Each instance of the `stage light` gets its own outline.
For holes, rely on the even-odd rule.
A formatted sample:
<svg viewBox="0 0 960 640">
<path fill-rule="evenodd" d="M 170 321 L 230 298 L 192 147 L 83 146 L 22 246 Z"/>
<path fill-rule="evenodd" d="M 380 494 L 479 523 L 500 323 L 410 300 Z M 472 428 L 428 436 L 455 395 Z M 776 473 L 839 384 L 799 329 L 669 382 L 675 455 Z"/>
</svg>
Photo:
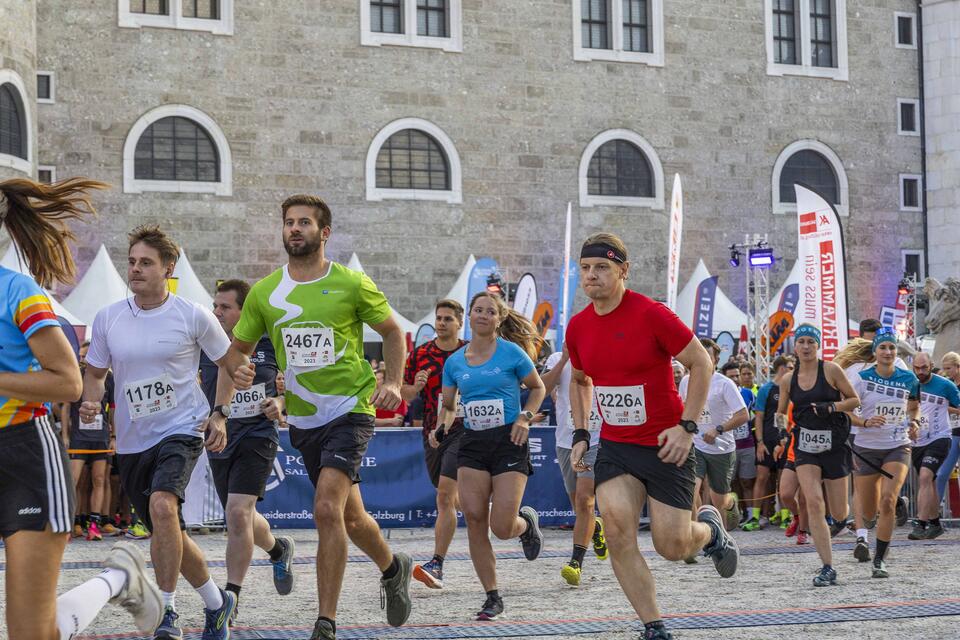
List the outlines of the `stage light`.
<svg viewBox="0 0 960 640">
<path fill-rule="evenodd" d="M 504 298 L 504 283 L 499 273 L 494 272 L 488 276 L 486 290 L 490 293 L 497 295 L 502 299 Z"/>
<path fill-rule="evenodd" d="M 731 246 L 730 260 L 729 261 L 731 266 L 735 268 L 740 266 L 740 260 L 741 254 L 739 250 L 737 250 L 735 246 Z"/>
<path fill-rule="evenodd" d="M 755 267 L 768 267 L 774 265 L 775 259 L 773 249 L 769 247 L 758 247 L 749 249 L 748 256 L 750 266 Z"/>
<path fill-rule="evenodd" d="M 911 283 L 908 279 L 904 278 L 898 284 L 898 295 L 903 296 L 908 295 L 912 290 Z"/>
</svg>

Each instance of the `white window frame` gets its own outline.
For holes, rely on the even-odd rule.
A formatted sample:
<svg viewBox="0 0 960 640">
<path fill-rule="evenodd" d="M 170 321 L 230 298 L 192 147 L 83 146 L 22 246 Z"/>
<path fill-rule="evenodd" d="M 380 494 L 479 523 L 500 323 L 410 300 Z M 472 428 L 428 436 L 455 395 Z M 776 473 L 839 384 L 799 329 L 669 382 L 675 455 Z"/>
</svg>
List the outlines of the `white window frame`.
<svg viewBox="0 0 960 640">
<path fill-rule="evenodd" d="M 919 269 L 918 278 L 921 283 L 925 281 L 926 277 L 925 268 L 925 251 L 922 249 L 901 249 L 901 274 L 906 273 L 906 257 L 909 255 L 916 255 L 919 259 Z"/>
<path fill-rule="evenodd" d="M 232 157 L 229 144 L 221 129 L 211 117 L 198 109 L 187 105 L 173 104 L 154 108 L 142 115 L 132 126 L 126 137 L 123 149 L 123 193 L 166 192 L 193 193 L 210 193 L 219 196 L 232 196 Z M 138 141 L 147 128 L 161 118 L 177 116 L 192 120 L 207 131 L 216 146 L 220 164 L 219 168 L 220 182 L 135 179 L 135 152 Z"/>
<path fill-rule="evenodd" d="M 664 210 L 664 175 L 662 165 L 658 155 L 652 145 L 636 132 L 625 129 L 612 129 L 603 132 L 594 137 L 586 147 L 581 156 L 578 175 L 579 193 L 579 204 L 581 208 L 600 206 L 614 206 L 647 208 L 655 210 Z M 654 197 L 637 197 L 598 195 L 591 195 L 588 191 L 588 170 L 591 159 L 602 145 L 613 140 L 625 140 L 635 145 L 644 153 L 653 173 Z"/>
<path fill-rule="evenodd" d="M 361 46 L 403 46 L 444 50 L 442 51 L 459 53 L 463 51 L 462 21 L 462 0 L 448 0 L 447 14 L 449 23 L 448 28 L 449 37 L 420 36 L 417 32 L 417 0 L 401 0 L 402 20 L 404 31 L 398 34 L 373 32 L 370 27 L 370 0 L 359 0 L 360 8 Z"/>
<path fill-rule="evenodd" d="M 0 85 L 9 83 L 16 88 L 20 95 L 21 105 L 24 112 L 25 134 L 27 138 L 27 160 L 11 154 L 0 153 L 0 166 L 7 167 L 30 176 L 33 176 L 33 163 L 35 144 L 32 127 L 33 123 L 31 110 L 25 83 L 20 75 L 12 69 L 0 69 Z"/>
<path fill-rule="evenodd" d="M 118 26 L 124 28 L 138 28 L 149 27 L 208 32 L 217 35 L 234 35 L 234 0 L 219 0 L 219 8 L 220 18 L 216 20 L 184 17 L 182 0 L 168 0 L 170 13 L 166 15 L 143 14 L 130 11 L 129 0 L 118 0 Z"/>
<path fill-rule="evenodd" d="M 810 32 L 810 0 L 798 0 L 800 19 L 795 27 L 799 34 L 800 52 L 799 56 L 800 64 L 786 64 L 774 62 L 775 58 L 773 35 L 773 27 L 772 0 L 764 0 L 764 16 L 767 59 L 767 76 L 800 76 L 831 79 L 839 81 L 848 81 L 847 29 L 846 0 L 833 0 L 836 13 L 834 19 L 836 38 L 836 47 L 837 67 L 815 67 L 810 62 L 811 53 Z"/>
<path fill-rule="evenodd" d="M 898 179 L 898 199 L 900 211 L 917 212 L 922 211 L 923 201 L 923 190 L 924 188 L 922 174 L 899 174 Z M 907 207 L 904 203 L 904 182 L 908 179 L 915 179 L 917 182 L 917 206 L 913 207 Z"/>
<path fill-rule="evenodd" d="M 45 170 L 50 171 L 51 175 L 51 183 L 58 181 L 57 180 L 57 174 L 56 167 L 52 165 L 37 165 L 37 179 L 39 182 L 39 176 L 40 172 Z"/>
<path fill-rule="evenodd" d="M 462 168 L 458 153 L 450 137 L 439 127 L 433 123 L 419 118 L 402 118 L 389 123 L 380 130 L 373 139 L 368 149 L 365 166 L 366 194 L 366 201 L 405 200 L 438 201 L 454 204 L 462 204 Z M 406 129 L 416 129 L 431 136 L 441 147 L 447 158 L 450 183 L 450 190 L 380 188 L 376 186 L 376 163 L 381 147 L 392 135 Z"/>
<path fill-rule="evenodd" d="M 651 41 L 651 52 L 636 52 L 623 50 L 623 13 L 621 0 L 607 0 L 611 29 L 611 49 L 601 49 L 582 47 L 582 13 L 580 0 L 572 0 L 573 35 L 573 59 L 577 61 L 609 61 L 645 64 L 651 66 L 661 67 L 665 66 L 663 0 L 649 0 L 651 21 L 649 33 Z"/>
<path fill-rule="evenodd" d="M 913 50 L 917 50 L 917 14 L 913 12 L 900 12 L 894 12 L 894 31 L 893 35 L 895 48 L 902 49 Z M 912 44 L 903 44 L 899 42 L 899 18 L 908 16 L 911 20 Z"/>
<path fill-rule="evenodd" d="M 54 71 L 38 70 L 36 72 L 36 76 L 47 76 L 49 79 L 50 97 L 45 99 L 40 98 L 38 93 L 37 103 L 44 104 L 53 104 L 56 100 L 56 88 L 55 75 Z"/>
<path fill-rule="evenodd" d="M 844 166 L 838 155 L 827 145 L 817 140 L 807 139 L 793 142 L 782 150 L 778 156 L 772 171 L 772 209 L 774 214 L 796 214 L 797 210 L 796 203 L 780 202 L 780 178 L 783 168 L 790 157 L 799 151 L 806 150 L 814 151 L 822 155 L 831 165 L 837 177 L 839 189 L 840 204 L 830 203 L 835 206 L 839 215 L 846 217 L 849 213 L 849 191 L 848 182 Z"/>
<path fill-rule="evenodd" d="M 913 99 L 897 98 L 897 131 L 898 135 L 920 137 L 919 125 L 920 121 L 920 105 L 918 99 Z M 903 129 L 901 116 L 902 116 L 902 104 L 912 104 L 914 107 L 914 122 L 916 129 L 911 131 Z"/>
</svg>

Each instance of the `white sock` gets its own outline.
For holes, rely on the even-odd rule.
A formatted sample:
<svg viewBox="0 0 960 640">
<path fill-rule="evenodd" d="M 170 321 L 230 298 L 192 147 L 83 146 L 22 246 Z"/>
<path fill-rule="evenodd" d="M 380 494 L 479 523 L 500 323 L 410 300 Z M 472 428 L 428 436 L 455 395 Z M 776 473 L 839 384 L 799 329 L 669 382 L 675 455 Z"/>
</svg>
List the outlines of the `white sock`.
<svg viewBox="0 0 960 640">
<path fill-rule="evenodd" d="M 175 601 L 176 591 L 174 590 L 173 592 L 169 592 L 161 591 L 162 600 L 164 608 L 168 607 L 175 610 Z"/>
<path fill-rule="evenodd" d="M 56 618 L 61 640 L 69 640 L 84 630 L 95 618 L 101 610 L 113 596 L 113 576 L 102 578 L 98 576 L 83 583 L 57 598 L 56 607 Z M 111 571 L 123 577 L 119 584 L 121 589 L 126 580 L 126 572 L 108 569 L 104 573 Z"/>
<path fill-rule="evenodd" d="M 220 590 L 211 578 L 205 584 L 195 589 L 204 601 L 205 608 L 209 610 L 215 610 L 220 609 L 223 605 L 223 598 Z"/>
<path fill-rule="evenodd" d="M 868 542 L 868 529 L 864 528 L 860 529 L 857 529 L 856 534 L 858 538 L 862 538 L 865 540 L 864 541 Z"/>
<path fill-rule="evenodd" d="M 128 576 L 126 572 L 120 569 L 110 568 L 105 568 L 97 577 L 105 581 L 109 584 L 111 592 L 111 599 L 120 594 L 128 580 Z"/>
</svg>

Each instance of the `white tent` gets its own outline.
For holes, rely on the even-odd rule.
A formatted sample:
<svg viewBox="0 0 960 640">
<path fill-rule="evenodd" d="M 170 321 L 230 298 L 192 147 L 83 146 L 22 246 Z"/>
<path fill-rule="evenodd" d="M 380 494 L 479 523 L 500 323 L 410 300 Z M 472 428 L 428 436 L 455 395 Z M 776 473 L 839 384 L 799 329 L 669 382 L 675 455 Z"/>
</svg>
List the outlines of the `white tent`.
<svg viewBox="0 0 960 640">
<path fill-rule="evenodd" d="M 182 248 L 173 275 L 178 279 L 177 286 L 176 295 L 196 303 L 208 309 L 212 309 L 213 299 L 203 286 L 192 268 L 185 252 Z"/>
<path fill-rule="evenodd" d="M 19 255 L 17 250 L 15 244 L 11 241 L 3 258 L 0 262 L 0 266 L 4 267 L 22 274 L 34 277 L 29 271 L 29 267 L 24 258 Z M 71 313 L 61 304 L 57 300 L 49 290 L 46 290 L 46 294 L 50 298 L 53 308 L 55 314 L 63 318 L 70 324 L 74 326 L 87 326 L 88 323 L 82 321 Z"/>
<path fill-rule="evenodd" d="M 741 327 L 747 324 L 747 317 L 745 313 L 730 301 L 718 286 L 716 292 L 716 300 L 714 306 L 713 331 L 714 336 L 723 331 L 729 331 L 735 338 L 739 336 Z M 678 295 L 676 312 L 680 319 L 690 327 L 694 327 L 696 297 L 697 289 L 701 282 L 711 275 L 705 266 L 702 260 L 699 260 L 693 273 Z"/>
<path fill-rule="evenodd" d="M 415 336 L 418 325 L 413 324 L 410 320 L 398 312 L 391 306 L 390 308 L 396 320 L 405 334 L 408 333 Z M 364 324 L 364 334 L 363 338 L 364 342 L 382 342 L 382 336 L 368 326 Z M 354 271 L 365 272 L 356 253 L 353 253 L 350 258 L 346 266 Z"/>
<path fill-rule="evenodd" d="M 86 324 L 92 325 L 97 312 L 103 308 L 128 297 L 129 293 L 125 282 L 116 269 L 105 247 L 102 243 L 96 255 L 83 277 L 68 296 L 64 299 L 63 304 L 67 309 Z"/>
<path fill-rule="evenodd" d="M 475 255 L 471 254 L 468 258 L 455 283 L 444 298 L 454 300 L 458 302 L 466 309 L 469 301 L 467 299 L 470 275 L 476 263 Z M 418 327 L 423 324 L 433 324 L 435 320 L 435 313 L 432 309 L 428 314 L 423 317 L 417 325 Z"/>
</svg>

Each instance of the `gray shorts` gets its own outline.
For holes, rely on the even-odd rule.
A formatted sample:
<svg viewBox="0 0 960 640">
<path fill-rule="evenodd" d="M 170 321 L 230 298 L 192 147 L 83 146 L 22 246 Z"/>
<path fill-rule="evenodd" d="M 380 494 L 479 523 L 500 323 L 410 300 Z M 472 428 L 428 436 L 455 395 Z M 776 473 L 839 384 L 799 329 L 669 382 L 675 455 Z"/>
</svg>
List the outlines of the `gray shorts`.
<svg viewBox="0 0 960 640">
<path fill-rule="evenodd" d="M 708 485 L 712 491 L 718 494 L 725 494 L 730 492 L 732 488 L 732 480 L 737 456 L 736 452 L 716 454 L 705 453 L 695 448 L 696 463 L 695 472 L 697 479 L 702 479 L 706 477 Z"/>
<path fill-rule="evenodd" d="M 562 475 L 565 488 L 568 494 L 572 494 L 575 492 L 576 484 L 578 478 L 585 478 L 594 479 L 594 473 L 593 469 L 596 463 L 599 446 L 591 446 L 584 457 L 584 461 L 590 466 L 590 471 L 576 472 L 573 467 L 573 461 L 571 461 L 571 454 L 572 450 L 560 447 L 556 448 L 557 459 Z"/>
<path fill-rule="evenodd" d="M 890 449 L 870 449 L 854 445 L 853 450 L 857 455 L 853 455 L 854 476 L 863 476 L 879 474 L 878 468 L 882 468 L 884 464 L 893 462 L 902 464 L 908 468 L 911 464 L 911 446 L 903 445 Z M 869 461 L 875 468 L 866 463 L 863 459 Z"/>
<path fill-rule="evenodd" d="M 756 448 L 743 448 L 736 450 L 736 467 L 735 476 L 743 480 L 748 480 L 755 479 L 757 475 L 756 462 Z"/>
</svg>

